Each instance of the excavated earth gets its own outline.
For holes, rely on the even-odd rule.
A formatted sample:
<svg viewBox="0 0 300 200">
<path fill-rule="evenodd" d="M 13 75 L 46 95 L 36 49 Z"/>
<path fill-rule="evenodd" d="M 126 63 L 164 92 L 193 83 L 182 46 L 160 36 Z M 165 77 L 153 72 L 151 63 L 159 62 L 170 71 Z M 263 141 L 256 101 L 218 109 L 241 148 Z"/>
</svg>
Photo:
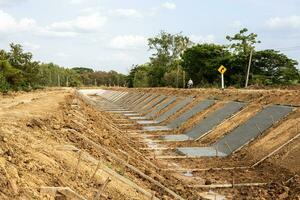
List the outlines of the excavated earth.
<svg viewBox="0 0 300 200">
<path fill-rule="evenodd" d="M 149 88 L 143 89 L 103 88 L 118 91 L 153 93 L 183 97 L 189 96 L 196 98 L 192 103 L 167 119 L 163 124 L 168 123 L 203 99 L 214 99 L 219 100 L 213 106 L 191 118 L 175 131 L 160 131 L 148 133 L 141 133 L 142 127 L 122 115 L 103 111 L 95 103 L 103 98 L 94 95 L 85 96 L 72 89 L 48 89 L 27 93 L 12 93 L 0 96 L 0 199 L 129 199 L 267 199 L 300 199 L 300 136 L 291 141 L 300 131 L 300 87 L 289 89 L 250 89 L 246 90 L 230 89 L 223 90 L 213 89 L 191 89 Z M 214 157 L 208 158 L 176 158 L 177 154 L 174 148 L 182 146 L 206 146 L 213 143 L 250 118 L 264 106 L 269 104 L 278 104 L 291 105 L 295 107 L 293 112 L 253 141 L 240 150 L 225 158 Z M 177 142 L 157 142 L 156 146 L 163 149 L 149 149 L 149 141 L 156 142 L 161 135 L 170 134 L 180 134 L 194 126 L 200 121 L 227 102 L 232 100 L 247 102 L 247 106 L 234 116 L 213 129 L 208 135 L 197 141 Z M 216 184 L 229 184 L 255 183 L 264 183 L 261 185 L 209 188 Z M 157 114 L 161 114 L 172 108 L 171 105 Z"/>
</svg>

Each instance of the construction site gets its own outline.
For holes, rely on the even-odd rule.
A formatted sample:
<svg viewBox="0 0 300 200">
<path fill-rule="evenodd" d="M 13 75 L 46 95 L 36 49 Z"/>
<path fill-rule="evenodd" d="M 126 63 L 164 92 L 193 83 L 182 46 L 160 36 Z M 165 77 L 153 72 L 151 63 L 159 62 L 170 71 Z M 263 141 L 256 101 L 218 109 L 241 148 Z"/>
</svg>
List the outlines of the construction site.
<svg viewBox="0 0 300 200">
<path fill-rule="evenodd" d="M 90 199 L 189 199 L 193 200 L 204 199 L 300 199 L 300 193 L 300 92 L 299 88 L 281 89 L 187 89 L 153 88 L 132 89 L 118 87 L 82 89 L 63 88 L 38 90 L 28 93 L 18 92 L 0 96 L 0 199 L 75 199 L 79 200 Z"/>
</svg>

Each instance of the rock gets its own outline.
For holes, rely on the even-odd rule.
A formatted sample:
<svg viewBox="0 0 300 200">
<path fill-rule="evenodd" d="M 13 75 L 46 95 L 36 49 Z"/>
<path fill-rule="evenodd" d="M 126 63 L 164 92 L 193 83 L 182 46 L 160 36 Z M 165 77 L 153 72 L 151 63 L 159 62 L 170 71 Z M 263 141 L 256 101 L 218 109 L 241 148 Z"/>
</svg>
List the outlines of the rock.
<svg viewBox="0 0 300 200">
<path fill-rule="evenodd" d="M 207 179 L 206 181 L 205 179 L 205 185 L 211 185 L 212 183 L 212 181 Z"/>
<path fill-rule="evenodd" d="M 288 192 L 284 192 L 278 196 L 278 199 L 284 199 L 288 198 L 289 194 L 288 196 Z"/>
<path fill-rule="evenodd" d="M 6 143 L 8 140 L 6 137 L 3 137 L 2 141 Z"/>
<path fill-rule="evenodd" d="M 6 153 L 8 156 L 13 157 L 14 155 L 14 153 L 12 149 L 10 147 Z"/>
<path fill-rule="evenodd" d="M 60 125 L 55 125 L 54 124 L 53 129 L 58 130 L 60 129 Z"/>
<path fill-rule="evenodd" d="M 3 155 L 5 153 L 3 149 L 0 147 L 0 155 Z"/>
<path fill-rule="evenodd" d="M 12 160 L 12 157 L 10 156 L 8 156 L 7 160 L 10 161 Z"/>
</svg>

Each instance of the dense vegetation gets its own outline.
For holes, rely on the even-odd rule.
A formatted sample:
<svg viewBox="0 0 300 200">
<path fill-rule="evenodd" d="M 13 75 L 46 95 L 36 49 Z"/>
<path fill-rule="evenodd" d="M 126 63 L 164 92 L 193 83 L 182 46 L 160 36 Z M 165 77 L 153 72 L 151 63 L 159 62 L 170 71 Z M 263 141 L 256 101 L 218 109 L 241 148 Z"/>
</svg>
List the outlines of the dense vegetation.
<svg viewBox="0 0 300 200">
<path fill-rule="evenodd" d="M 256 51 L 254 45 L 261 42 L 257 40 L 257 35 L 253 33 L 248 34 L 248 29 L 242 29 L 239 33 L 225 38 L 231 43 L 228 46 L 216 44 L 195 44 L 191 42 L 189 38 L 180 34 L 173 35 L 162 31 L 159 35 L 148 39 L 148 44 L 149 48 L 153 53 L 148 62 L 140 65 L 135 65 L 127 76 L 114 71 L 107 72 L 94 70 L 86 67 L 65 68 L 52 63 L 42 63 L 33 60 L 33 55 L 29 52 L 24 52 L 21 45 L 12 43 L 8 52 L 4 50 L 0 50 L 0 92 L 12 90 L 28 90 L 48 86 L 63 86 L 67 87 L 86 86 L 98 86 L 102 85 L 111 86 L 146 87 L 185 87 L 187 79 L 191 78 L 197 87 L 220 86 L 220 75 L 217 70 L 220 65 L 224 65 L 227 69 L 225 76 L 225 82 L 226 86 L 244 87 L 250 57 L 252 58 L 251 63 L 249 83 L 253 85 L 287 85 L 300 83 L 300 71 L 295 67 L 299 64 L 278 51 L 271 49 Z"/>
<path fill-rule="evenodd" d="M 73 69 L 61 67 L 52 63 L 42 63 L 33 60 L 33 55 L 29 52 L 25 52 L 20 44 L 10 44 L 10 49 L 7 53 L 5 50 L 0 50 L 0 92 L 6 92 L 10 90 L 29 90 L 49 86 L 69 86 L 74 87 L 83 85 L 87 86 L 96 85 L 118 85 L 125 86 L 125 75 L 112 71 L 109 72 L 97 71 L 87 68 L 73 68 Z"/>
<path fill-rule="evenodd" d="M 159 87 L 163 86 L 178 87 L 185 87 L 186 80 L 190 78 L 193 80 L 195 86 L 201 87 L 210 86 L 216 86 L 220 85 L 220 75 L 217 69 L 223 64 L 227 69 L 225 76 L 225 84 L 229 86 L 244 87 L 250 55 L 252 53 L 249 83 L 253 85 L 284 85 L 300 83 L 300 71 L 295 67 L 299 64 L 294 60 L 279 52 L 271 49 L 258 51 L 255 50 L 255 44 L 260 43 L 257 39 L 257 35 L 253 33 L 247 34 L 248 29 L 243 29 L 233 36 L 226 36 L 231 45 L 205 44 L 194 44 L 186 37 L 181 34 L 177 34 L 173 35 L 162 31 L 158 36 L 148 39 L 149 49 L 154 52 L 150 58 L 149 62 L 141 65 L 137 65 L 132 68 L 128 77 L 128 87 Z"/>
</svg>

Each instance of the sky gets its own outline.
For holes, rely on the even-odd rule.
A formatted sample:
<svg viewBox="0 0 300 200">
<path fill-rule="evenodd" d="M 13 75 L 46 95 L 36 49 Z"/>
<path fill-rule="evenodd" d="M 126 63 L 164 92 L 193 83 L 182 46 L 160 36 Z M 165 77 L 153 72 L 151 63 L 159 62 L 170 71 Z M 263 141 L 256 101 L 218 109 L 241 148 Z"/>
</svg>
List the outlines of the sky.
<svg viewBox="0 0 300 200">
<path fill-rule="evenodd" d="M 128 73 L 133 64 L 142 64 L 148 61 L 151 54 L 148 50 L 147 43 L 147 38 L 155 36 L 162 30 L 175 34 L 180 32 L 196 43 L 208 43 L 227 44 L 226 35 L 233 35 L 246 26 L 250 32 L 257 33 L 261 44 L 256 45 L 258 50 L 267 49 L 273 49 L 278 50 L 299 62 L 300 58 L 300 0 L 161 0 L 0 0 L 0 49 L 8 49 L 11 42 L 23 45 L 25 51 L 33 52 L 34 59 L 43 62 L 52 62 L 65 67 L 87 67 L 104 71 L 115 70 L 122 73 Z"/>
</svg>

